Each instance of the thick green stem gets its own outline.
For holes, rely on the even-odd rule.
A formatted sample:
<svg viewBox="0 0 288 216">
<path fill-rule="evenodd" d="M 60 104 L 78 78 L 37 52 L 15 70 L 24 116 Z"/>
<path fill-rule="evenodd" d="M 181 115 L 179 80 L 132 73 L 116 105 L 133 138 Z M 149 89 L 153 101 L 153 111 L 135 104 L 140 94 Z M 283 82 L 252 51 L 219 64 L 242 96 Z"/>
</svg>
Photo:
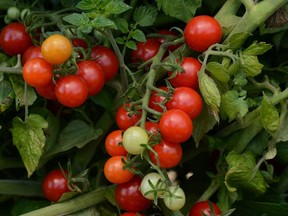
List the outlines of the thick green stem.
<svg viewBox="0 0 288 216">
<path fill-rule="evenodd" d="M 0 73 L 5 73 L 18 74 L 22 74 L 22 68 L 16 67 L 18 68 L 13 67 L 10 67 L 0 66 Z"/>
<path fill-rule="evenodd" d="M 203 201 L 209 200 L 212 195 L 218 190 L 221 184 L 219 180 L 215 178 L 216 179 L 213 179 L 211 183 L 200 197 L 198 200 L 198 202 Z"/>
</svg>

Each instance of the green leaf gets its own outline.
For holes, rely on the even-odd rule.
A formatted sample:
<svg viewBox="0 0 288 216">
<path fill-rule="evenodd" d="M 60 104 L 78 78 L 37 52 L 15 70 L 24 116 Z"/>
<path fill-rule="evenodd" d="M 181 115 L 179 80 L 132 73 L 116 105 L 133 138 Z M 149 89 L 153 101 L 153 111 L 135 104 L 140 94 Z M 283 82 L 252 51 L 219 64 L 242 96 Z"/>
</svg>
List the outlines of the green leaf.
<svg viewBox="0 0 288 216">
<path fill-rule="evenodd" d="M 140 6 L 137 8 L 135 10 L 133 14 L 133 18 L 135 22 L 137 22 L 140 26 L 144 27 L 153 25 L 153 24 L 156 19 L 158 13 L 157 8 L 156 8 L 152 6 L 148 5 L 146 6 Z"/>
<path fill-rule="evenodd" d="M 133 50 L 136 50 L 137 49 L 137 45 L 135 41 L 130 40 L 130 42 L 129 40 L 126 44 L 127 47 Z"/>
<path fill-rule="evenodd" d="M 118 30 L 119 30 L 124 34 L 128 33 L 129 31 L 129 26 L 128 22 L 124 19 L 122 18 L 118 18 L 118 17 L 114 19 L 115 24 Z"/>
<path fill-rule="evenodd" d="M 113 29 L 117 29 L 116 25 L 115 25 L 114 21 L 111 20 L 103 16 L 99 15 L 100 16 L 96 16 L 91 22 L 92 27 L 97 28 L 101 28 L 108 27 Z"/>
<path fill-rule="evenodd" d="M 261 114 L 260 112 L 262 126 L 264 127 L 267 132 L 272 133 L 276 132 L 278 130 L 280 123 L 280 119 L 279 114 L 275 106 L 268 101 L 266 97 L 263 97 L 262 103 L 261 106 Z"/>
<path fill-rule="evenodd" d="M 87 10 L 98 9 L 96 8 L 100 6 L 97 0 L 81 0 L 76 6 L 78 9 L 83 10 Z"/>
<path fill-rule="evenodd" d="M 156 0 L 159 11 L 161 8 L 165 14 L 183 21 L 186 22 L 193 17 L 194 17 L 195 14 L 197 9 L 201 6 L 202 2 L 202 0 L 192 0 L 194 1 L 188 0 Z"/>
<path fill-rule="evenodd" d="M 224 93 L 221 98 L 221 112 L 224 112 L 228 117 L 230 122 L 236 118 L 238 115 L 238 117 L 243 118 L 248 112 L 248 105 L 246 101 L 245 100 L 244 101 L 245 97 L 240 97 L 238 92 L 235 90 L 231 90 Z"/>
<path fill-rule="evenodd" d="M 16 199 L 11 211 L 12 215 L 13 216 L 18 216 L 32 211 L 38 209 L 42 208 L 46 206 L 50 205 L 50 202 L 45 200 L 35 199 L 36 200 L 24 198 L 18 198 L 20 199 Z"/>
<path fill-rule="evenodd" d="M 128 5 L 121 0 L 107 0 L 108 3 L 105 6 L 105 11 L 109 12 L 109 14 L 112 14 L 117 15 L 122 13 L 132 8 L 132 7 Z"/>
<path fill-rule="evenodd" d="M 43 196 L 42 188 L 42 184 L 43 183 L 34 181 L 26 180 L 20 180 L 0 179 L 0 194 L 15 195 L 20 196 L 31 197 L 40 196 L 38 197 Z"/>
<path fill-rule="evenodd" d="M 68 8 L 75 7 L 79 1 L 80 0 L 61 0 L 61 2 L 62 6 Z"/>
<path fill-rule="evenodd" d="M 288 114 L 286 114 L 283 120 L 282 120 L 279 128 L 279 132 L 277 134 L 276 142 L 284 142 L 288 141 L 288 123 L 287 125 L 288 119 Z"/>
<path fill-rule="evenodd" d="M 210 62 L 206 65 L 206 69 L 210 72 L 212 76 L 216 78 L 218 80 L 222 82 L 227 83 L 230 79 L 230 77 L 226 68 L 221 64 L 217 62 Z"/>
<path fill-rule="evenodd" d="M 99 93 L 94 96 L 91 97 L 92 101 L 97 105 L 101 106 L 102 107 L 112 116 L 116 115 L 115 114 L 115 109 L 113 105 L 114 104 L 113 99 L 114 99 L 112 94 L 110 92 L 108 88 L 104 87 Z"/>
<path fill-rule="evenodd" d="M 233 50 L 236 49 L 238 49 L 248 37 L 251 36 L 251 33 L 245 32 L 240 32 L 242 33 L 237 33 L 232 35 L 229 39 L 228 44 L 229 48 Z"/>
<path fill-rule="evenodd" d="M 268 44 L 264 42 L 260 42 L 260 43 L 255 42 L 252 44 L 247 48 L 243 51 L 243 54 L 248 55 L 259 55 L 263 54 L 272 48 L 272 45 L 270 44 Z"/>
<path fill-rule="evenodd" d="M 20 154 L 25 166 L 28 173 L 28 177 L 30 177 L 36 169 L 38 165 L 40 159 L 42 155 L 46 140 L 43 129 L 48 128 L 48 123 L 41 115 L 32 114 L 23 122 L 19 117 L 15 117 L 12 122 L 12 127 L 11 131 L 12 133 L 13 143 L 17 148 Z"/>
<path fill-rule="evenodd" d="M 9 108 L 13 101 L 14 97 L 14 93 L 11 85 L 9 81 L 2 79 L 4 80 L 0 81 L 0 113 L 4 111 Z"/>
<path fill-rule="evenodd" d="M 115 195 L 115 187 L 109 187 L 111 188 L 107 188 L 107 191 L 106 189 L 104 195 L 107 200 L 114 206 L 118 207 L 117 200 L 116 202 Z"/>
<path fill-rule="evenodd" d="M 260 64 L 257 56 L 246 55 L 244 54 L 243 53 L 242 57 L 244 64 L 242 65 L 244 73 L 249 77 L 253 77 L 259 75 L 261 73 L 263 66 L 261 63 Z"/>
<path fill-rule="evenodd" d="M 68 15 L 64 17 L 63 16 L 63 20 L 73 25 L 78 26 L 85 25 L 89 23 L 89 17 L 84 13 L 78 14 L 80 13 L 73 13 Z"/>
<path fill-rule="evenodd" d="M 144 32 L 138 29 L 135 30 L 131 32 L 131 37 L 135 40 L 139 42 L 146 42 L 146 38 Z"/>
</svg>

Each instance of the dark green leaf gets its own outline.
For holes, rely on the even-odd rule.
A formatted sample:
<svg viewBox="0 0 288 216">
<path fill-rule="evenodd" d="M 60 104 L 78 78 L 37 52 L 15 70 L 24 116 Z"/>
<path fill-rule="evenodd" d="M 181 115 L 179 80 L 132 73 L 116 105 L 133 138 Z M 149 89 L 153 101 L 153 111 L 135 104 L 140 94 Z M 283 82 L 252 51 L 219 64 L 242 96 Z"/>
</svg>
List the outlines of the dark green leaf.
<svg viewBox="0 0 288 216">
<path fill-rule="evenodd" d="M 97 105 L 101 106 L 102 107 L 112 116 L 114 116 L 115 110 L 113 104 L 114 104 L 113 99 L 113 95 L 110 93 L 108 88 L 104 87 L 99 93 L 92 97 L 91 98 L 93 102 Z"/>
<path fill-rule="evenodd" d="M 4 80 L 0 81 L 0 113 L 4 111 L 8 108 L 9 108 L 13 101 L 14 95 L 14 93 L 11 85 L 8 81 L 3 79 Z"/>
<path fill-rule="evenodd" d="M 50 205 L 50 203 L 49 201 L 37 199 L 38 200 L 26 199 L 21 198 L 16 200 L 14 206 L 13 204 L 12 212 L 12 216 L 18 216 L 32 211 Z"/>
<path fill-rule="evenodd" d="M 123 34 L 124 32 L 124 34 L 129 32 L 128 23 L 125 19 L 121 18 L 118 18 L 114 19 L 115 24 L 118 30 L 120 30 Z"/>
<path fill-rule="evenodd" d="M 137 45 L 135 41 L 130 40 L 130 42 L 129 40 L 126 44 L 127 47 L 133 50 L 136 50 L 137 49 Z"/>
<path fill-rule="evenodd" d="M 109 189 L 105 190 L 105 198 L 113 205 L 117 207 L 118 207 L 117 200 L 116 202 L 115 195 L 115 189 L 114 187 L 110 187 L 112 188 L 107 188 Z"/>
<path fill-rule="evenodd" d="M 70 7 L 68 8 L 75 7 L 76 6 L 79 1 L 80 0 L 61 0 L 61 4 L 64 5 L 62 6 L 67 8 Z"/>
<path fill-rule="evenodd" d="M 276 142 L 282 142 L 280 141 L 284 142 L 288 141 L 288 123 L 287 125 L 288 119 L 288 114 L 286 114 L 282 122 L 281 123 L 278 134 L 277 135 Z"/>
<path fill-rule="evenodd" d="M 131 37 L 135 40 L 139 42 L 146 42 L 146 37 L 143 31 L 142 31 L 138 29 L 135 30 L 131 32 Z"/>
<path fill-rule="evenodd" d="M 243 54 L 248 55 L 259 55 L 263 54 L 272 48 L 272 45 L 270 44 L 268 44 L 264 42 L 260 42 L 260 43 L 255 42 L 252 44 L 247 48 L 243 51 Z"/>
<path fill-rule="evenodd" d="M 1 179 L 0 182 L 0 194 L 14 195 L 30 197 L 36 196 L 40 197 L 43 196 L 42 187 L 42 182 L 31 181 L 25 180 L 17 180 Z"/>
<path fill-rule="evenodd" d="M 78 9 L 83 10 L 88 10 L 97 9 L 98 6 L 99 8 L 99 4 L 98 2 L 100 1 L 95 0 L 97 1 L 93 0 L 81 0 L 76 6 Z"/>
<path fill-rule="evenodd" d="M 89 17 L 84 13 L 78 14 L 80 13 L 73 13 L 68 15 L 64 17 L 63 16 L 63 20 L 64 20 L 69 23 L 76 26 L 80 26 L 79 27 L 83 25 L 87 25 L 89 22 Z"/>
<path fill-rule="evenodd" d="M 114 29 L 116 29 L 117 28 L 114 22 L 114 21 L 111 20 L 103 16 L 99 15 L 100 16 L 96 16 L 91 22 L 92 27 L 97 28 L 101 28 L 108 27 Z"/>
<path fill-rule="evenodd" d="M 150 26 L 153 24 L 156 19 L 158 11 L 156 10 L 158 9 L 152 6 L 141 6 L 137 8 L 136 8 L 134 12 L 133 17 L 134 21 L 138 23 L 139 25 L 143 27 Z"/>
<path fill-rule="evenodd" d="M 115 38 L 116 43 L 120 44 L 122 44 L 120 45 L 125 44 L 125 42 L 123 38 L 122 37 L 119 37 Z"/>
<path fill-rule="evenodd" d="M 257 56 L 252 56 L 243 54 L 242 57 L 244 64 L 242 65 L 244 73 L 249 77 L 253 77 L 259 75 L 262 71 L 263 66 L 259 61 Z"/>
<path fill-rule="evenodd" d="M 230 79 L 230 77 L 226 68 L 221 64 L 217 62 L 210 62 L 206 65 L 206 69 L 210 72 L 212 76 L 216 78 L 218 80 L 222 82 L 226 82 L 225 83 L 229 81 Z"/>
<path fill-rule="evenodd" d="M 261 118 L 261 122 L 263 126 L 269 133 L 273 133 L 276 132 L 279 127 L 280 123 L 280 119 L 279 114 L 275 106 L 272 104 L 268 102 L 266 97 L 263 97 L 261 109 L 261 115 L 260 113 Z"/>
<path fill-rule="evenodd" d="M 124 1 L 120 0 L 109 0 L 106 2 L 109 2 L 105 5 L 105 9 L 106 13 L 108 12 L 109 14 L 113 14 L 117 15 L 122 13 L 132 8 L 132 7 L 124 3 Z"/>
</svg>

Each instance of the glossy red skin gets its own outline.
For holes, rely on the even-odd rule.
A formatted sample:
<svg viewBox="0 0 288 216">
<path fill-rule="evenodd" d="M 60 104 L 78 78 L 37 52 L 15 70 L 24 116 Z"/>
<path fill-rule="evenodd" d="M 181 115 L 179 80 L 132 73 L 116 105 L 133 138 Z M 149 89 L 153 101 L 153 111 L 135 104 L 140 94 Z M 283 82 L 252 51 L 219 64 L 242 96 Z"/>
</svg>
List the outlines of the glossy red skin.
<svg viewBox="0 0 288 216">
<path fill-rule="evenodd" d="M 198 59 L 191 57 L 184 57 L 182 62 L 181 65 L 184 71 L 183 72 L 179 72 L 174 78 L 169 79 L 173 87 L 182 87 L 184 86 L 192 88 L 196 90 L 198 90 L 199 86 L 198 79 L 198 73 L 201 69 L 202 65 Z M 169 78 L 172 74 L 172 72 L 168 72 L 168 73 Z"/>
<path fill-rule="evenodd" d="M 158 132 L 159 134 L 159 124 L 155 122 L 152 122 L 149 121 L 145 122 L 145 128 L 150 134 L 157 135 Z"/>
<path fill-rule="evenodd" d="M 125 149 L 122 144 L 123 138 L 122 133 L 124 132 L 121 130 L 115 130 L 111 132 L 110 132 L 106 138 L 105 141 L 105 148 L 107 153 L 111 156 L 125 156 L 127 155 L 127 151 Z"/>
<path fill-rule="evenodd" d="M 3 28 L 0 34 L 0 45 L 5 53 L 11 56 L 13 56 L 19 54 L 23 54 L 26 49 L 33 45 L 32 40 L 30 36 L 26 31 L 26 30 L 25 26 L 21 23 L 10 23 Z"/>
<path fill-rule="evenodd" d="M 99 64 L 94 61 L 85 60 L 87 61 L 82 61 L 78 63 L 78 69 L 76 74 L 83 78 L 85 81 L 88 87 L 88 92 L 89 96 L 93 96 L 100 92 L 102 89 L 105 83 L 105 76 L 102 68 Z"/>
<path fill-rule="evenodd" d="M 180 143 L 172 143 L 165 140 L 162 140 L 160 143 L 153 146 L 153 149 L 158 155 L 159 162 L 160 168 L 172 168 L 178 165 L 180 162 L 182 158 L 182 147 Z M 152 162 L 157 165 L 157 160 L 154 153 L 150 152 L 149 151 L 149 156 Z"/>
<path fill-rule="evenodd" d="M 163 113 L 162 112 L 164 111 L 162 107 L 160 106 L 158 105 L 162 103 L 163 103 L 164 107 L 165 105 L 166 104 L 162 102 L 167 98 L 164 96 L 159 95 L 159 93 L 155 91 L 152 91 L 151 95 L 150 96 L 148 107 L 155 110 L 156 111 Z M 162 86 L 158 88 L 161 89 L 167 92 L 168 92 L 168 88 L 166 86 Z"/>
<path fill-rule="evenodd" d="M 176 87 L 174 91 L 172 98 L 172 99 L 167 102 L 166 105 L 167 110 L 174 109 L 179 109 L 183 111 L 189 115 L 192 120 L 199 116 L 201 112 L 203 104 L 202 99 L 199 93 L 193 89 L 188 87 Z"/>
<path fill-rule="evenodd" d="M 51 64 L 50 64 L 43 59 L 41 58 L 35 58 L 26 62 L 22 70 L 23 77 L 26 83 L 27 82 L 30 86 L 35 87 L 42 87 L 46 86 L 51 82 L 53 75 L 53 70 Z"/>
<path fill-rule="evenodd" d="M 173 143 L 181 143 L 187 141 L 192 135 L 193 130 L 193 126 L 191 118 L 184 111 L 177 109 L 171 109 L 164 113 L 160 119 L 159 124 L 160 133 L 163 139 Z"/>
<path fill-rule="evenodd" d="M 49 100 L 56 100 L 55 87 L 56 87 L 55 83 L 51 80 L 51 82 L 47 85 L 43 87 L 39 87 L 35 88 L 36 92 L 41 96 Z"/>
<path fill-rule="evenodd" d="M 23 66 L 28 60 L 35 58 L 43 58 L 41 51 L 41 47 L 39 46 L 32 46 L 25 50 L 25 51 L 22 56 L 22 62 Z"/>
<path fill-rule="evenodd" d="M 160 30 L 156 33 L 161 34 L 175 36 L 176 38 L 177 34 L 176 33 L 171 31 L 167 29 L 162 29 Z M 178 45 L 171 45 L 168 47 L 168 51 L 169 50 L 172 52 L 178 48 L 180 46 Z M 157 38 L 157 39 L 161 44 L 165 42 L 165 38 Z"/>
<path fill-rule="evenodd" d="M 222 29 L 220 25 L 216 19 L 212 17 L 205 15 L 201 15 L 195 17 L 188 21 L 188 22 L 184 29 L 184 37 L 187 44 L 191 49 L 195 51 L 202 52 L 206 51 L 210 46 L 217 43 L 221 41 L 222 35 Z"/>
<path fill-rule="evenodd" d="M 55 93 L 58 101 L 63 105 L 67 107 L 71 107 L 71 108 L 80 106 L 81 105 L 85 102 L 88 96 L 88 88 L 86 82 L 80 76 L 76 75 L 68 75 L 60 78 L 57 82 L 56 88 L 55 89 Z"/>
<path fill-rule="evenodd" d="M 103 46 L 96 46 L 92 48 L 91 53 L 91 58 L 93 58 L 95 62 L 97 62 L 102 68 L 104 72 L 106 82 L 114 78 L 118 74 L 119 68 L 119 61 L 116 55 L 113 50 L 107 47 Z"/>
<path fill-rule="evenodd" d="M 145 216 L 143 214 L 135 212 L 128 212 L 121 214 L 121 216 Z"/>
<path fill-rule="evenodd" d="M 192 206 L 189 212 L 189 216 L 201 216 L 205 215 L 209 216 L 219 216 L 221 213 L 221 211 L 218 206 L 214 203 L 210 202 L 210 203 L 212 206 L 214 211 L 214 215 L 212 213 L 210 209 L 210 207 L 208 201 L 202 201 L 197 203 Z"/>
<path fill-rule="evenodd" d="M 70 191 L 68 187 L 68 181 L 65 177 L 60 169 L 56 169 L 58 170 L 53 170 L 46 175 L 42 183 L 42 190 L 44 194 L 44 195 L 48 200 L 52 202 L 56 202 L 59 200 L 63 193 L 69 192 Z"/>
<path fill-rule="evenodd" d="M 71 42 L 72 42 L 73 47 L 82 47 L 84 50 L 88 48 L 88 46 L 86 42 L 82 39 L 78 38 L 73 38 Z M 80 50 L 76 50 L 79 55 L 78 57 L 79 59 L 83 59 L 83 55 L 81 51 Z"/>
<path fill-rule="evenodd" d="M 116 201 L 121 209 L 122 209 L 129 212 L 137 212 L 142 211 L 147 209 L 152 205 L 152 201 L 145 198 L 142 194 L 139 189 L 142 179 L 138 176 L 134 176 L 130 181 L 122 184 L 118 184 L 116 187 L 115 192 L 115 197 Z"/>
<path fill-rule="evenodd" d="M 134 63 L 139 63 L 146 62 L 157 54 L 161 44 L 157 39 L 147 38 L 146 42 L 141 42 L 137 43 L 137 49 L 132 51 L 131 54 L 131 61 Z"/>
<path fill-rule="evenodd" d="M 135 125 L 140 119 L 141 117 L 141 113 L 139 114 L 133 114 L 129 116 L 129 111 L 127 111 L 124 107 L 124 105 L 120 106 L 122 107 L 119 107 L 116 113 L 116 115 L 115 117 L 116 123 L 119 129 L 124 130 L 124 131 L 130 127 Z M 129 107 L 129 105 L 126 106 Z"/>
</svg>

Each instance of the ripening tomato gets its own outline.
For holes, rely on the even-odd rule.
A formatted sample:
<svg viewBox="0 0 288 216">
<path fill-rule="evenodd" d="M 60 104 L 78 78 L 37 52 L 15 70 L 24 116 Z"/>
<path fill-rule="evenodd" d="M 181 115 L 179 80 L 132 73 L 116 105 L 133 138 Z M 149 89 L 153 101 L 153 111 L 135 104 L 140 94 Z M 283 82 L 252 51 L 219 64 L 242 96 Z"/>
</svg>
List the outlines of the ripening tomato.
<svg viewBox="0 0 288 216">
<path fill-rule="evenodd" d="M 177 33 L 174 32 L 167 29 L 162 29 L 160 30 L 156 33 L 160 34 L 172 36 L 177 37 Z M 168 48 L 168 50 L 172 52 L 177 49 L 180 45 L 170 45 Z M 157 38 L 158 40 L 161 44 L 165 42 L 166 42 L 165 38 Z"/>
<path fill-rule="evenodd" d="M 61 169 L 57 169 L 49 172 L 45 177 L 42 183 L 42 190 L 44 194 L 44 195 L 49 201 L 53 202 L 57 202 L 63 194 L 70 191 L 68 187 L 68 181 L 64 175 L 63 174 Z"/>
<path fill-rule="evenodd" d="M 35 58 L 43 58 L 41 51 L 41 47 L 39 46 L 30 46 L 30 47 L 26 49 L 22 56 L 22 62 L 23 66 L 28 60 Z"/>
<path fill-rule="evenodd" d="M 119 129 L 124 130 L 128 129 L 129 127 L 133 126 L 140 120 L 141 116 L 141 112 L 142 111 L 138 110 L 133 113 L 129 113 L 129 110 L 125 110 L 127 109 L 125 108 L 129 109 L 130 105 L 131 104 L 127 104 L 125 105 L 121 105 L 123 106 L 119 107 L 116 113 L 116 118 L 115 116 L 116 123 L 119 128 Z"/>
<path fill-rule="evenodd" d="M 126 212 L 122 214 L 120 215 L 122 216 L 145 216 L 143 214 L 136 212 Z"/>
<path fill-rule="evenodd" d="M 149 101 L 149 105 L 148 103 L 149 108 L 154 109 L 154 110 L 162 113 L 163 112 L 165 108 L 165 104 L 167 99 L 165 93 L 153 91 L 152 90 L 151 95 Z M 168 88 L 165 86 L 160 86 L 159 89 L 164 91 L 168 93 Z M 162 105 L 164 108 L 164 109 L 160 106 Z"/>
<path fill-rule="evenodd" d="M 96 46 L 92 48 L 91 53 L 91 58 L 93 58 L 102 68 L 104 72 L 106 82 L 107 81 L 112 80 L 118 74 L 119 68 L 119 61 L 114 51 L 107 47 L 103 46 Z"/>
<path fill-rule="evenodd" d="M 218 206 L 214 203 L 209 201 L 201 201 L 196 203 L 190 208 L 189 215 L 190 216 L 200 216 L 204 215 L 209 216 L 217 216 L 221 215 L 221 211 Z M 214 212 L 214 214 L 211 213 Z M 213 212 L 212 210 L 213 207 Z"/>
<path fill-rule="evenodd" d="M 51 35 L 45 39 L 41 46 L 41 52 L 43 56 L 44 59 L 48 62 L 52 64 L 61 64 L 63 63 L 71 56 L 72 52 L 72 44 L 68 38 L 63 35 L 58 34 L 54 34 L 52 35 Z"/>
<path fill-rule="evenodd" d="M 130 171 L 127 169 L 123 170 L 124 164 L 122 160 L 126 160 L 126 157 L 120 156 L 111 156 L 106 162 L 104 166 L 104 174 L 107 180 L 115 184 L 119 184 L 127 182 L 133 178 L 134 174 Z"/>
<path fill-rule="evenodd" d="M 107 153 L 111 156 L 126 156 L 127 154 L 127 152 L 122 144 L 123 138 L 122 133 L 124 132 L 121 130 L 113 130 L 115 131 L 110 132 L 106 138 L 105 141 L 105 148 Z"/>
<path fill-rule="evenodd" d="M 49 100 L 56 100 L 57 98 L 56 99 L 55 88 L 56 86 L 54 82 L 53 81 L 52 79 L 49 84 L 45 86 L 41 87 L 36 87 L 35 89 L 38 94 L 43 97 Z"/>
<path fill-rule="evenodd" d="M 126 210 L 124 211 L 135 212 L 142 211 L 147 209 L 152 205 L 152 201 L 144 197 L 140 191 L 140 187 L 142 179 L 138 176 L 134 176 L 131 180 L 127 182 L 122 184 L 118 184 L 116 187 L 115 193 L 115 197 L 116 201 L 121 209 Z"/>
<path fill-rule="evenodd" d="M 204 15 L 200 15 L 190 19 L 185 27 L 184 32 L 184 38 L 187 44 L 191 49 L 195 51 L 202 52 L 206 51 L 210 46 L 217 43 L 221 41 L 222 35 L 222 29 L 218 21 L 214 18 L 210 16 Z"/>
<path fill-rule="evenodd" d="M 191 119 L 195 119 L 201 112 L 202 108 L 202 99 L 199 93 L 194 90 L 194 89 L 187 87 L 176 87 L 174 91 L 172 98 L 172 99 L 167 102 L 166 105 L 167 110 L 174 109 L 179 109 L 183 111 L 189 115 Z"/>
<path fill-rule="evenodd" d="M 95 95 L 101 91 L 105 83 L 105 78 L 104 73 L 102 68 L 99 64 L 94 61 L 93 61 L 85 60 L 87 61 L 82 61 L 78 63 L 78 67 L 77 74 L 78 75 L 84 79 L 88 87 L 88 92 L 89 96 L 91 96 Z"/>
<path fill-rule="evenodd" d="M 153 146 L 153 149 L 158 155 L 159 164 L 160 168 L 172 168 L 178 165 L 180 162 L 182 158 L 182 147 L 180 143 L 172 143 L 165 140 L 162 140 L 161 142 Z M 152 162 L 156 165 L 157 165 L 157 158 L 153 152 L 149 152 L 149 156 Z"/>
<path fill-rule="evenodd" d="M 182 87 L 184 86 L 192 88 L 196 90 L 199 88 L 198 79 L 198 73 L 201 69 L 202 65 L 198 59 L 191 57 L 184 57 L 182 62 L 181 65 L 182 69 L 183 67 L 183 72 L 178 72 L 175 77 L 171 78 L 170 81 L 173 87 Z M 170 77 L 171 76 L 173 72 L 168 72 L 168 76 Z"/>
<path fill-rule="evenodd" d="M 76 75 L 69 75 L 61 77 L 60 78 L 57 82 L 56 88 L 55 89 L 55 93 L 58 101 L 63 105 L 69 107 L 77 107 L 83 104 L 86 100 L 88 96 L 88 88 L 86 82 L 80 76 Z"/>
<path fill-rule="evenodd" d="M 51 65 L 48 62 L 41 58 L 35 58 L 26 62 L 23 67 L 23 77 L 26 83 L 27 82 L 30 86 L 35 87 L 43 87 L 47 85 L 51 82 L 53 74 L 53 70 Z"/>
<path fill-rule="evenodd" d="M 192 135 L 193 130 L 193 126 L 191 118 L 184 111 L 177 109 L 171 109 L 164 113 L 160 119 L 159 124 L 160 133 L 163 139 L 173 143 L 181 143 L 187 141 Z"/>
<path fill-rule="evenodd" d="M 131 54 L 131 61 L 134 63 L 139 63 L 146 62 L 157 54 L 161 44 L 157 39 L 147 38 L 146 42 L 141 42 L 137 43 L 137 49 L 132 51 Z"/>
</svg>

